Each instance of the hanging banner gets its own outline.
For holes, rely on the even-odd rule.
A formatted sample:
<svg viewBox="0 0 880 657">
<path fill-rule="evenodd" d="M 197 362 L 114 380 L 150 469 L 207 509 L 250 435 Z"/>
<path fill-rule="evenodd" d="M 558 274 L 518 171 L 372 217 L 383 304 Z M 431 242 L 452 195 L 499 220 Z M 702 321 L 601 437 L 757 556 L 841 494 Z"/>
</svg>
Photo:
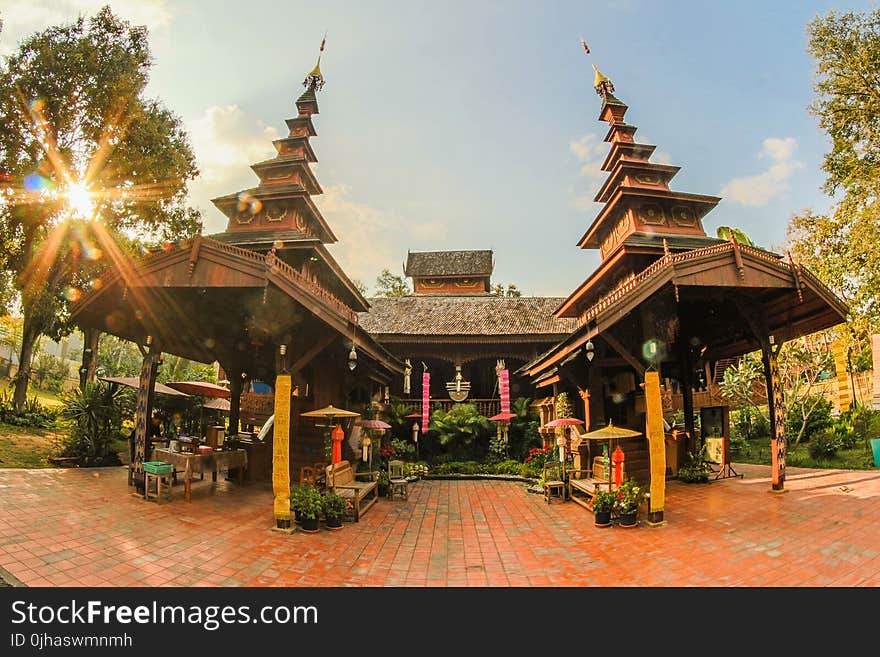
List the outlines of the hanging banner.
<svg viewBox="0 0 880 657">
<path fill-rule="evenodd" d="M 831 347 L 835 362 L 836 376 L 838 387 L 838 405 L 840 412 L 845 412 L 849 410 L 852 400 L 850 383 L 847 371 L 846 349 L 842 341 L 839 340 L 832 343 Z"/>
<path fill-rule="evenodd" d="M 872 398 L 872 405 L 874 410 L 880 410 L 880 334 L 874 334 L 871 338 L 872 359 L 873 367 Z"/>
<path fill-rule="evenodd" d="M 510 397 L 509 374 L 509 370 L 505 369 L 499 370 L 499 388 L 501 404 L 501 413 L 510 413 Z"/>
<path fill-rule="evenodd" d="M 422 423 L 421 430 L 422 434 L 426 434 L 428 430 L 430 403 L 430 374 L 424 371 L 422 381 Z"/>
</svg>

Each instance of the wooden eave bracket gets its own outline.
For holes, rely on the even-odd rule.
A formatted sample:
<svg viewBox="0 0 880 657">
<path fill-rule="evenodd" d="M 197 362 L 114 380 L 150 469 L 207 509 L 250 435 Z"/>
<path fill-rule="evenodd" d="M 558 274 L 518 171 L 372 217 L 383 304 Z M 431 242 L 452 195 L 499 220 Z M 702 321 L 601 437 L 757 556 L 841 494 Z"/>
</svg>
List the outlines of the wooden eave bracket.
<svg viewBox="0 0 880 657">
<path fill-rule="evenodd" d="M 630 354 L 625 348 L 611 333 L 607 331 L 598 335 L 628 363 L 636 370 L 639 375 L 643 378 L 646 371 L 646 368 L 639 362 L 637 358 Z"/>
<path fill-rule="evenodd" d="M 800 276 L 799 265 L 795 264 L 790 251 L 787 252 L 790 267 L 792 272 L 798 297 L 800 302 L 803 303 L 804 299 L 803 294 L 801 277 Z"/>
<path fill-rule="evenodd" d="M 740 246 L 737 241 L 735 236 L 731 233 L 731 240 L 733 247 L 733 252 L 736 265 L 741 279 L 744 279 L 744 264 L 741 251 Z"/>
<path fill-rule="evenodd" d="M 202 235 L 200 231 L 194 239 L 190 253 L 188 269 L 189 276 L 192 277 L 194 272 L 195 267 L 198 261 L 202 239 Z"/>
</svg>

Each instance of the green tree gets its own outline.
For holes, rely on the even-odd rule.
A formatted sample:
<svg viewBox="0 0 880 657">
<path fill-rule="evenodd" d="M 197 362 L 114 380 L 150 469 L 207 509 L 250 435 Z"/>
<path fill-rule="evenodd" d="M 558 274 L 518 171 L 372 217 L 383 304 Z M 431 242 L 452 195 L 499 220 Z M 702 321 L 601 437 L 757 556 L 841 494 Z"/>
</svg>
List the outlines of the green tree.
<svg viewBox="0 0 880 657">
<path fill-rule="evenodd" d="M 851 199 L 861 202 L 876 198 L 880 177 L 880 75 L 880 7 L 864 12 L 851 11 L 841 12 L 832 10 L 813 19 L 808 25 L 808 50 L 816 64 L 814 91 L 817 96 L 809 108 L 831 139 L 831 150 L 825 155 L 824 168 L 828 176 L 824 187 L 830 195 L 843 189 Z"/>
<path fill-rule="evenodd" d="M 744 231 L 734 227 L 724 226 L 719 226 L 716 231 L 717 238 L 731 241 L 734 236 L 737 242 L 744 245 L 753 247 L 756 246 Z"/>
<path fill-rule="evenodd" d="M 517 298 L 522 296 L 522 293 L 515 284 L 506 284 L 498 283 L 491 286 L 490 293 L 495 296 L 513 298 Z"/>
<path fill-rule="evenodd" d="M 466 458 L 472 455 L 477 442 L 488 437 L 491 428 L 488 418 L 478 413 L 476 405 L 472 403 L 455 403 L 448 412 L 441 409 L 435 410 L 431 416 L 429 428 L 437 434 L 439 443 L 448 449 L 451 454 L 458 458 Z"/>
<path fill-rule="evenodd" d="M 114 16 L 107 6 L 92 17 L 49 28 L 26 39 L 0 66 L 0 171 L 5 201 L 0 207 L 3 270 L 14 273 L 24 318 L 19 360 L 22 372 L 13 395 L 17 407 L 25 402 L 34 343 L 44 334 L 56 339 L 70 331 L 67 308 L 90 286 L 111 255 L 132 245 L 115 241 L 125 233 L 132 238 L 173 240 L 196 232 L 199 215 L 184 205 L 188 182 L 197 175 L 194 156 L 180 119 L 144 94 L 152 61 L 145 27 L 134 27 Z"/>
<path fill-rule="evenodd" d="M 376 280 L 376 296 L 391 298 L 405 296 L 411 293 L 409 284 L 405 277 L 393 274 L 389 269 L 383 269 L 378 276 Z"/>
<path fill-rule="evenodd" d="M 830 139 L 830 148 L 825 155 L 823 166 L 826 173 L 825 190 L 829 195 L 838 194 L 836 205 L 825 216 L 807 209 L 791 218 L 788 228 L 788 240 L 793 256 L 805 265 L 848 304 L 850 312 L 847 340 L 851 348 L 862 344 L 880 323 L 880 212 L 877 198 L 880 187 L 880 53 L 880 8 L 867 11 L 830 12 L 818 16 L 807 25 L 808 49 L 816 64 L 815 97 L 809 108 Z"/>
</svg>

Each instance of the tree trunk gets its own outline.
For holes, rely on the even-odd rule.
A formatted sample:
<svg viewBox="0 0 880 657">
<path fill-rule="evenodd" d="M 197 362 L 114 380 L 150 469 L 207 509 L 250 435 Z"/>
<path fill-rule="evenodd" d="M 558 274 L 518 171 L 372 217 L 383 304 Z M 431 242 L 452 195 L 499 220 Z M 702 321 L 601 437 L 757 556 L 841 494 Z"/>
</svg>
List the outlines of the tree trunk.
<svg viewBox="0 0 880 657">
<path fill-rule="evenodd" d="M 21 409 L 27 401 L 27 396 L 31 371 L 31 362 L 33 358 L 36 344 L 40 334 L 38 330 L 32 324 L 25 316 L 22 331 L 22 343 L 19 355 L 19 368 L 14 391 L 13 402 L 16 409 Z"/>
<path fill-rule="evenodd" d="M 94 382 L 96 374 L 97 360 L 99 341 L 101 333 L 98 329 L 88 328 L 83 330 L 83 350 L 82 361 L 80 369 L 80 387 L 84 389 L 86 382 Z"/>
</svg>

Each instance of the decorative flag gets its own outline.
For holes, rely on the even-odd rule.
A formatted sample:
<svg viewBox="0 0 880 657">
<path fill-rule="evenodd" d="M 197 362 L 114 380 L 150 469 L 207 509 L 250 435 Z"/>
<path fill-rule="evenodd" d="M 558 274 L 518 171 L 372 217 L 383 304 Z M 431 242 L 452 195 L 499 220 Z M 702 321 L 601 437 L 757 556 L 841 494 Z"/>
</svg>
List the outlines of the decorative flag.
<svg viewBox="0 0 880 657">
<path fill-rule="evenodd" d="M 509 374 L 509 370 L 505 369 L 499 370 L 499 388 L 501 404 L 501 413 L 510 413 L 510 397 Z"/>
<path fill-rule="evenodd" d="M 849 410 L 852 399 L 849 380 L 846 367 L 846 349 L 843 341 L 837 340 L 832 343 L 831 347 L 835 363 L 836 375 L 838 386 L 838 404 L 840 412 L 845 412 Z"/>
<path fill-rule="evenodd" d="M 422 383 L 422 425 L 421 430 L 422 434 L 427 433 L 428 429 L 429 417 L 430 395 L 430 375 L 426 370 L 423 374 Z"/>
<path fill-rule="evenodd" d="M 874 410 L 880 410 L 880 334 L 873 334 L 871 340 L 873 370 L 872 403 Z"/>
</svg>

